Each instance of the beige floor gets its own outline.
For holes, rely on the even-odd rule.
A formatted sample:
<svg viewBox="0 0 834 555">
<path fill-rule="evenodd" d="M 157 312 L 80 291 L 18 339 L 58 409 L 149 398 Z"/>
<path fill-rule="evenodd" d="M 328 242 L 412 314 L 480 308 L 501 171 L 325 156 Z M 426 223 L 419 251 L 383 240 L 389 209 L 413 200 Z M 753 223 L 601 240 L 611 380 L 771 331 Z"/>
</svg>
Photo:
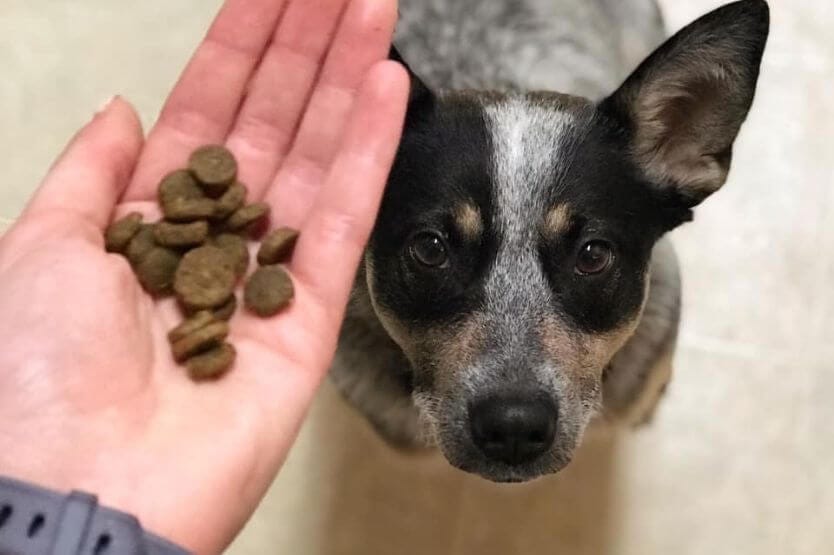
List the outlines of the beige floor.
<svg viewBox="0 0 834 555">
<path fill-rule="evenodd" d="M 774 26 L 756 107 L 737 149 L 735 169 L 728 187 L 703 207 L 695 223 L 677 234 L 685 275 L 686 312 L 675 382 L 652 428 L 623 437 L 592 439 L 570 469 L 557 477 L 524 487 L 497 487 L 452 470 L 436 457 L 409 459 L 390 452 L 327 388 L 322 393 L 294 452 L 265 503 L 230 552 L 235 555 L 276 554 L 310 555 L 537 554 L 595 555 L 778 554 L 819 555 L 834 552 L 834 363 L 834 161 L 830 144 L 834 136 L 834 4 L 829 0 L 773 0 Z M 163 97 L 220 0 L 147 0 L 143 2 L 2 0 L 0 7 L 0 148 L 3 178 L 0 187 L 0 230 L 13 219 L 65 139 L 112 93 L 122 93 L 137 104 L 146 123 L 151 122 Z M 721 2 L 717 0 L 664 0 L 671 27 L 677 27 Z"/>
</svg>

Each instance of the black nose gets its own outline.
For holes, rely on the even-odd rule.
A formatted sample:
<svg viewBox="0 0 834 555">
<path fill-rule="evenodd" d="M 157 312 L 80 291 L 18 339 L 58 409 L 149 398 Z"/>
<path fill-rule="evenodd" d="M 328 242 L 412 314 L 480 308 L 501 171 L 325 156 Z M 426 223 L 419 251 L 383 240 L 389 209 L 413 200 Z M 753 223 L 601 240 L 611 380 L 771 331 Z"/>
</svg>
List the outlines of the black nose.
<svg viewBox="0 0 834 555">
<path fill-rule="evenodd" d="M 487 457 L 512 465 L 516 465 L 531 461 L 549 449 L 554 439 L 557 421 L 557 407 L 549 398 L 533 396 L 494 396 L 476 403 L 471 407 L 469 413 L 471 429 L 474 442 Z"/>
</svg>

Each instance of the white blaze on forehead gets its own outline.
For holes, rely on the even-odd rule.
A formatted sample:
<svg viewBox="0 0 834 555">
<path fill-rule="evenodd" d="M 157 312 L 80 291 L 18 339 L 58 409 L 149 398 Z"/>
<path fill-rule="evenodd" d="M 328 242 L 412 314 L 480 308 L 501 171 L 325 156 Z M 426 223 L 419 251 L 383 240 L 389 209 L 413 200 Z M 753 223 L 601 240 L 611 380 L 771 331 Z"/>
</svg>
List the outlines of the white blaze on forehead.
<svg viewBox="0 0 834 555">
<path fill-rule="evenodd" d="M 574 115 L 559 110 L 557 106 L 531 102 L 522 96 L 494 103 L 486 103 L 484 109 L 492 143 L 492 189 L 494 210 L 493 221 L 500 243 L 499 250 L 486 282 L 486 309 L 494 343 L 503 345 L 507 356 L 518 358 L 528 349 L 537 321 L 552 301 L 552 292 L 539 260 L 538 245 L 541 223 L 546 217 L 559 176 L 566 171 L 569 158 L 564 151 L 571 142 L 568 136 L 574 124 Z"/>
<path fill-rule="evenodd" d="M 574 116 L 555 107 L 535 104 L 522 97 L 516 97 L 484 107 L 493 147 L 492 162 L 496 225 L 504 233 L 505 245 L 523 243 L 537 228 L 537 224 L 549 207 L 550 190 L 554 185 L 557 175 L 566 168 L 562 167 L 566 162 L 560 152 L 566 134 L 572 126 Z"/>
</svg>

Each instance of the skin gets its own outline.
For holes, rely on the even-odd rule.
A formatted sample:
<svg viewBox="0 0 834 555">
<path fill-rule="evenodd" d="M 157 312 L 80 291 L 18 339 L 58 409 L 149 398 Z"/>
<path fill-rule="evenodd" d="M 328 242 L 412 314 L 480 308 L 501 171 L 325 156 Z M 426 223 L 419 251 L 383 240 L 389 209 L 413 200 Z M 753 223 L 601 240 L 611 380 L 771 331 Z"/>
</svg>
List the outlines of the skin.
<svg viewBox="0 0 834 555">
<path fill-rule="evenodd" d="M 0 444 L 0 473 L 60 490 L 79 489 L 98 494 L 100 503 L 138 515 L 145 528 L 198 553 L 221 553 L 250 517 L 286 457 L 313 396 L 330 364 L 353 277 L 371 227 L 399 140 L 408 92 L 408 78 L 401 66 L 385 60 L 396 16 L 396 0 L 228 0 L 171 94 L 157 124 L 145 139 L 135 112 L 125 100 L 114 98 L 68 145 L 17 222 L 0 240 Z M 102 232 L 111 220 L 134 210 L 156 220 L 155 189 L 162 175 L 185 164 L 195 146 L 223 142 L 236 154 L 251 199 L 271 204 L 274 224 L 302 230 L 291 269 L 297 296 L 290 310 L 266 320 L 239 312 L 231 322 L 231 339 L 239 353 L 234 370 L 220 382 L 195 385 L 172 359 L 165 334 L 183 319 L 172 300 L 156 301 L 143 292 L 123 257 L 105 253 Z M 328 260 L 327 272 L 321 272 L 320 260 Z"/>
</svg>

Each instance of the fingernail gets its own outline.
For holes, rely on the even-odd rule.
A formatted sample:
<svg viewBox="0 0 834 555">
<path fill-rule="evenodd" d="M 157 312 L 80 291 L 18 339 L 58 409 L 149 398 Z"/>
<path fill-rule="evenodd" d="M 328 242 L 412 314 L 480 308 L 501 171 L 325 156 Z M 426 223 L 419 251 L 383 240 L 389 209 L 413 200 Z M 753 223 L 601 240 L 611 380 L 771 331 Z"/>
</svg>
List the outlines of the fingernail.
<svg viewBox="0 0 834 555">
<path fill-rule="evenodd" d="M 105 101 L 101 104 L 95 113 L 96 116 L 101 114 L 107 111 L 112 104 L 118 97 L 118 95 L 114 95 L 110 97 Z"/>
</svg>

